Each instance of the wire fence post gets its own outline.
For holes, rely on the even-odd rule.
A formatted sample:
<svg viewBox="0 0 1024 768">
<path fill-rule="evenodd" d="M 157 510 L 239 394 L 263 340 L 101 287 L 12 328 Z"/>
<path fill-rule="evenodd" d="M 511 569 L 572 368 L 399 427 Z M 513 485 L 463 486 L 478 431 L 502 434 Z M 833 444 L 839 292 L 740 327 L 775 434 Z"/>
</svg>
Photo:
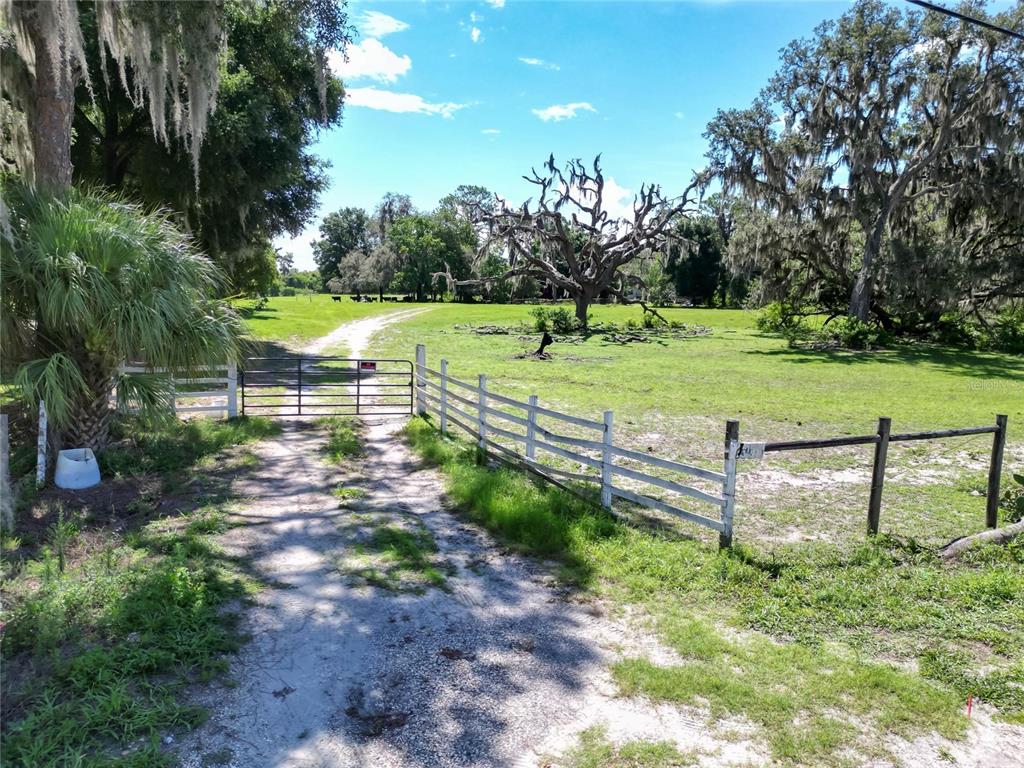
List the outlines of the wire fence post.
<svg viewBox="0 0 1024 768">
<path fill-rule="evenodd" d="M 421 344 L 416 344 L 416 413 L 421 416 L 426 414 L 426 404 L 424 394 L 426 385 L 425 380 L 426 354 L 425 345 Z"/>
<path fill-rule="evenodd" d="M 601 471 L 601 504 L 606 509 L 611 509 L 612 503 L 612 489 L 613 476 L 612 472 L 613 460 L 612 446 L 613 440 L 613 411 L 609 410 L 604 412 L 604 426 Z"/>
<path fill-rule="evenodd" d="M 486 396 L 487 392 L 486 390 L 487 378 L 485 374 L 478 374 L 478 459 L 482 464 L 484 459 L 486 433 L 486 409 L 487 405 Z"/>
<path fill-rule="evenodd" d="M 733 522 L 735 507 L 737 455 L 739 448 L 739 420 L 727 420 L 726 425 L 725 437 L 723 494 L 722 517 L 722 528 L 719 539 L 719 549 L 732 547 L 733 541 Z"/>
<path fill-rule="evenodd" d="M 1007 415 L 996 415 L 996 430 L 993 435 L 993 442 L 988 480 L 986 504 L 986 524 L 988 528 L 995 528 L 998 523 L 998 512 L 1001 477 L 1008 419 Z"/>
<path fill-rule="evenodd" d="M 48 420 L 45 402 L 41 400 L 39 404 L 39 415 L 37 445 L 37 454 L 36 485 L 41 488 L 45 484 L 47 472 L 47 448 Z"/>
<path fill-rule="evenodd" d="M 535 460 L 536 456 L 536 419 L 537 415 L 536 411 L 538 400 L 538 395 L 529 395 L 529 406 L 527 414 L 528 425 L 527 426 L 525 450 L 527 459 Z"/>
<path fill-rule="evenodd" d="M 0 528 L 9 532 L 13 531 L 14 525 L 14 502 L 9 470 L 10 462 L 9 458 L 10 450 L 9 439 L 8 414 L 0 414 Z"/>
<path fill-rule="evenodd" d="M 440 363 L 440 431 L 442 435 L 447 434 L 447 366 L 448 364 L 446 359 L 442 359 Z"/>
<path fill-rule="evenodd" d="M 234 359 L 230 359 L 227 365 L 227 410 L 229 418 L 234 418 L 238 416 L 238 374 L 237 363 Z"/>
<path fill-rule="evenodd" d="M 880 417 L 878 421 L 877 440 L 875 447 L 868 512 L 867 526 L 868 534 L 872 536 L 877 535 L 879 530 L 880 515 L 888 448 L 890 440 L 891 424 L 891 417 Z"/>
</svg>

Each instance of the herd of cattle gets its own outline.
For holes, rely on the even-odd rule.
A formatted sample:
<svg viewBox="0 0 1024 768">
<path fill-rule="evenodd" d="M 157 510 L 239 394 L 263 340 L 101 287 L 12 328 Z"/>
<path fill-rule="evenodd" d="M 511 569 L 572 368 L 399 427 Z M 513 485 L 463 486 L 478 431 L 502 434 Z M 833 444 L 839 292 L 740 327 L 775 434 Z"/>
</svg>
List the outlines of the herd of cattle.
<svg viewBox="0 0 1024 768">
<path fill-rule="evenodd" d="M 395 296 L 381 296 L 379 301 L 386 302 L 413 302 L 416 300 L 414 296 L 406 296 L 401 297 Z M 358 294 L 351 296 L 352 301 L 361 302 L 376 302 L 379 298 L 371 296 Z M 343 297 L 339 295 L 332 295 L 331 297 L 333 302 L 341 302 Z"/>
</svg>

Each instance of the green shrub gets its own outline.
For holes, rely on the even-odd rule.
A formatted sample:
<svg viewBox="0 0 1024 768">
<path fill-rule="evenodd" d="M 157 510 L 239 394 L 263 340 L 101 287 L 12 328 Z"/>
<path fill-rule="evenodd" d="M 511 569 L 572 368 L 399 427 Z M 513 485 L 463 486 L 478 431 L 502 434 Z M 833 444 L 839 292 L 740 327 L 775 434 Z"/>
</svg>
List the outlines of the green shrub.
<svg viewBox="0 0 1024 768">
<path fill-rule="evenodd" d="M 531 311 L 531 315 L 534 320 L 533 324 L 536 331 L 540 333 L 548 332 L 551 330 L 548 309 L 543 306 L 534 306 Z"/>
<path fill-rule="evenodd" d="M 884 346 L 892 340 L 884 330 L 877 326 L 852 317 L 842 317 L 835 319 L 813 334 L 816 340 L 823 343 L 834 343 L 844 348 L 863 350 Z"/>
<path fill-rule="evenodd" d="M 286 297 L 292 297 L 296 296 L 296 289 L 292 287 L 285 287 L 280 290 L 280 295 Z"/>
<path fill-rule="evenodd" d="M 580 323 L 569 309 L 565 307 L 554 307 L 550 308 L 538 306 L 531 309 L 531 314 L 534 319 L 534 329 L 538 332 L 548 332 L 563 335 L 570 335 L 578 333 L 581 329 Z"/>
<path fill-rule="evenodd" d="M 780 302 L 774 302 L 764 307 L 758 316 L 756 323 L 759 330 L 769 333 L 776 333 L 782 335 L 788 339 L 797 335 L 806 335 L 809 331 L 804 318 L 797 309 L 790 305 Z"/>
<path fill-rule="evenodd" d="M 1004 309 L 989 327 L 983 331 L 982 346 L 987 349 L 1016 354 L 1024 354 L 1024 306 Z"/>
<path fill-rule="evenodd" d="M 1018 474 L 1014 473 L 1012 477 L 1014 485 L 1007 489 L 1000 501 L 1000 507 L 1003 513 L 1005 523 L 1014 523 L 1024 520 L 1024 474 Z"/>
</svg>

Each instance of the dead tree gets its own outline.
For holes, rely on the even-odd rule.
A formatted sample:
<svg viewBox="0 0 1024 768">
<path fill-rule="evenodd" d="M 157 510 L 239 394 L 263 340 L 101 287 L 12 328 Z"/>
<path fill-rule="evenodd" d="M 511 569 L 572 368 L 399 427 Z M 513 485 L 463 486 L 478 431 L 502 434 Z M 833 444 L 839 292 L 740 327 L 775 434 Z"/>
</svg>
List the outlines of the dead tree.
<svg viewBox="0 0 1024 768">
<path fill-rule="evenodd" d="M 450 289 L 460 285 L 484 285 L 504 280 L 530 278 L 548 282 L 568 293 L 574 302 L 579 323 L 586 329 L 588 307 L 605 292 L 625 303 L 640 303 L 646 312 L 655 312 L 642 301 L 633 297 L 628 290 L 633 286 L 641 292 L 646 288 L 641 276 L 624 273 L 622 268 L 642 255 L 664 250 L 673 224 L 694 203 L 705 178 L 698 174 L 678 198 L 666 199 L 657 185 L 642 185 L 633 202 L 632 219 L 612 217 L 606 207 L 604 178 L 598 155 L 591 171 L 578 159 L 570 161 L 562 171 L 551 155 L 544 165 L 544 175 L 533 169 L 524 179 L 540 189 L 534 207 L 529 199 L 519 208 L 511 208 L 499 197 L 495 206 L 474 205 L 471 216 L 484 232 L 477 258 L 482 259 L 496 242 L 503 244 L 509 265 L 503 275 L 458 280 L 445 273 Z"/>
</svg>

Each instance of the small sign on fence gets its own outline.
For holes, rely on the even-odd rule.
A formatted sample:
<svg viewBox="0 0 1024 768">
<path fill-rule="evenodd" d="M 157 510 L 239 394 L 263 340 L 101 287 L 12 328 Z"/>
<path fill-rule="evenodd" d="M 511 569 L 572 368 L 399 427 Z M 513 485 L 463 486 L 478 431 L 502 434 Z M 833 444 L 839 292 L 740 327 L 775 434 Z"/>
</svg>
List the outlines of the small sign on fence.
<svg viewBox="0 0 1024 768">
<path fill-rule="evenodd" d="M 368 371 L 375 372 L 377 369 L 377 365 L 376 361 L 360 361 L 359 365 L 360 371 Z"/>
<path fill-rule="evenodd" d="M 765 443 L 741 443 L 737 455 L 737 459 L 753 459 L 758 460 L 763 458 L 765 450 Z"/>
</svg>

